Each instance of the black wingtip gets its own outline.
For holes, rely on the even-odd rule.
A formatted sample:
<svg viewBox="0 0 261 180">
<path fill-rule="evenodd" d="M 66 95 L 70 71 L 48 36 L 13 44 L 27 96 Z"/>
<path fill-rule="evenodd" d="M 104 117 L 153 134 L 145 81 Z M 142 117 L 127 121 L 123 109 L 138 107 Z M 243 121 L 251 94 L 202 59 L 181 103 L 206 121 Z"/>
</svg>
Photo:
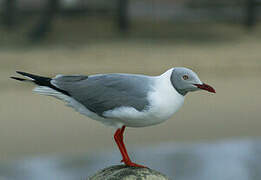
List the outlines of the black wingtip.
<svg viewBox="0 0 261 180">
<path fill-rule="evenodd" d="M 29 74 L 21 71 L 16 71 L 16 73 L 23 75 Z"/>
<path fill-rule="evenodd" d="M 50 81 L 53 79 L 46 77 L 40 76 L 27 73 L 26 72 L 16 71 L 17 73 L 22 75 L 26 77 L 27 78 L 29 79 L 25 79 L 17 77 L 12 77 L 14 76 L 10 77 L 10 78 L 20 81 L 27 81 L 32 82 L 40 86 L 44 86 L 49 87 L 64 94 L 68 96 L 71 96 L 67 91 L 60 89 L 57 87 L 51 84 Z"/>
<path fill-rule="evenodd" d="M 26 79 L 21 78 L 17 77 L 13 77 L 13 76 L 9 78 L 14 79 L 20 81 L 26 81 Z"/>
</svg>

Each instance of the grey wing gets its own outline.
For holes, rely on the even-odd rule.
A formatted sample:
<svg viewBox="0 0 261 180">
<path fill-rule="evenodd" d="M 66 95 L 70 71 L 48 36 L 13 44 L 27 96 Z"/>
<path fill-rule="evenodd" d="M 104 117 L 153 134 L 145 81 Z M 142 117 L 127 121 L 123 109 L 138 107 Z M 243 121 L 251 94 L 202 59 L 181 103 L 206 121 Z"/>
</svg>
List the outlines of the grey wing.
<svg viewBox="0 0 261 180">
<path fill-rule="evenodd" d="M 86 108 L 102 117 L 103 113 L 108 110 L 123 106 L 132 107 L 140 111 L 144 110 L 149 103 L 147 99 L 147 94 L 151 87 L 153 82 L 149 76 L 136 75 L 116 74 L 103 74 L 105 75 L 83 76 L 59 76 L 51 81 L 52 84 L 61 89 L 68 92 L 71 96 L 86 107 Z"/>
</svg>

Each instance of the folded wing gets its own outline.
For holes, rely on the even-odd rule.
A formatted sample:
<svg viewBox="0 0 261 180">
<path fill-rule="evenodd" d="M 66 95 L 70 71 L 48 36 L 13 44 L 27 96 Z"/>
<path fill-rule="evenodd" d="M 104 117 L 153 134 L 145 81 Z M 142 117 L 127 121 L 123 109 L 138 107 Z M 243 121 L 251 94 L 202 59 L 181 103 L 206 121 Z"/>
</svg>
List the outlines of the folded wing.
<svg viewBox="0 0 261 180">
<path fill-rule="evenodd" d="M 98 115 L 102 117 L 104 112 L 119 107 L 132 107 L 139 111 L 144 110 L 149 103 L 147 99 L 147 94 L 152 85 L 153 82 L 150 76 L 135 75 L 117 74 L 105 74 L 103 75 L 83 76 L 79 75 L 71 76 L 67 76 L 59 75 L 55 78 L 51 80 L 51 84 L 60 89 L 69 93 L 71 97 L 78 101 L 88 109 Z"/>
</svg>

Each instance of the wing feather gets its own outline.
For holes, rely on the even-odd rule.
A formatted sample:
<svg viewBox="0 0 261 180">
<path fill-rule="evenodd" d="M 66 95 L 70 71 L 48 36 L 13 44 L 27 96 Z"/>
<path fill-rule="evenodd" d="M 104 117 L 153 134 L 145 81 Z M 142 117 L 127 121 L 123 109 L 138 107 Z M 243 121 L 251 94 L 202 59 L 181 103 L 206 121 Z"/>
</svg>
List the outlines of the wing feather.
<svg viewBox="0 0 261 180">
<path fill-rule="evenodd" d="M 147 94 L 151 87 L 153 82 L 150 76 L 137 75 L 115 74 L 103 74 L 105 75 L 81 76 L 64 76 L 60 75 L 53 79 L 51 82 L 53 85 L 63 90 L 68 92 L 72 97 L 82 104 L 91 111 L 103 117 L 104 112 L 121 106 L 132 107 L 139 111 L 144 110 L 149 103 L 147 99 Z"/>
</svg>

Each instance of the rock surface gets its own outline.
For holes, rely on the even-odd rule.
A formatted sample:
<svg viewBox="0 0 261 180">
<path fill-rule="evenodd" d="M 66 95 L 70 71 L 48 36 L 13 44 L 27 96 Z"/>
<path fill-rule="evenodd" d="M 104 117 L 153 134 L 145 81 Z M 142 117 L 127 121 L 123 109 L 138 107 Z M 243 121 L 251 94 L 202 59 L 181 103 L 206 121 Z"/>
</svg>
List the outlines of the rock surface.
<svg viewBox="0 0 261 180">
<path fill-rule="evenodd" d="M 114 166 L 108 167 L 98 172 L 87 180 L 171 180 L 168 178 L 164 175 L 154 170 L 147 168 L 142 168 L 130 167 L 123 165 L 118 165 Z"/>
</svg>

